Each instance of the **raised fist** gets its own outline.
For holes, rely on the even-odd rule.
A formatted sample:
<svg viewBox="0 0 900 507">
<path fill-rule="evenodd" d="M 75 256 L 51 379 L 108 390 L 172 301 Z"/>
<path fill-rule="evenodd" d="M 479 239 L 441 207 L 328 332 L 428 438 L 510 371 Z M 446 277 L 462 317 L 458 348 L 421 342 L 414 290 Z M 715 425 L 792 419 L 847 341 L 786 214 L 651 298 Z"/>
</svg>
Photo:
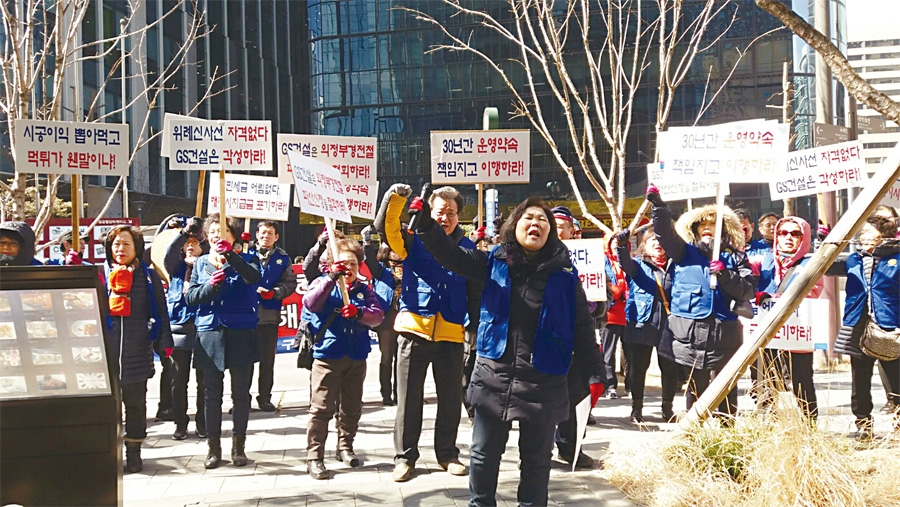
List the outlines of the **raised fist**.
<svg viewBox="0 0 900 507">
<path fill-rule="evenodd" d="M 412 193 L 412 189 L 409 185 L 401 183 L 396 183 L 389 188 L 388 192 L 396 194 L 404 198 L 408 198 Z"/>
</svg>

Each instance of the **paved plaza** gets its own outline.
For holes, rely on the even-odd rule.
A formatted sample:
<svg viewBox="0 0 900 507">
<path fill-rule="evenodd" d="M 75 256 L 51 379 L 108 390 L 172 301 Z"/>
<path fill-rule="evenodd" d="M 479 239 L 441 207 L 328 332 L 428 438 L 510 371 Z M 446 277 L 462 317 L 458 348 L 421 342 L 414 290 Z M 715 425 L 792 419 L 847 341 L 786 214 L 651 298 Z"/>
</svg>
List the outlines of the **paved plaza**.
<svg viewBox="0 0 900 507">
<path fill-rule="evenodd" d="M 334 432 L 329 433 L 327 466 L 332 474 L 328 481 L 311 480 L 306 473 L 305 455 L 309 372 L 295 368 L 295 354 L 278 354 L 273 402 L 280 408 L 276 413 L 259 412 L 254 400 L 247 437 L 248 466 L 237 468 L 230 465 L 231 424 L 229 415 L 223 417 L 223 465 L 211 471 L 203 467 L 207 449 L 206 441 L 197 439 L 192 421 L 187 440 L 173 441 L 174 422 L 148 422 L 148 436 L 143 449 L 144 469 L 141 473 L 124 475 L 125 506 L 175 506 L 364 505 L 445 506 L 464 505 L 468 502 L 467 477 L 453 477 L 439 468 L 432 450 L 436 397 L 430 377 L 426 385 L 425 421 L 420 446 L 422 456 L 411 481 L 397 484 L 391 480 L 393 449 L 392 431 L 396 407 L 382 407 L 378 381 L 378 351 L 376 346 L 369 358 L 362 419 L 355 447 L 364 465 L 354 470 L 332 459 L 336 441 Z M 588 427 L 584 450 L 597 459 L 618 441 L 651 438 L 657 431 L 675 429 L 675 425 L 661 424 L 660 407 L 659 381 L 651 370 L 644 412 L 647 423 L 640 427 L 628 421 L 631 398 L 601 399 L 593 412 L 598 424 Z M 550 482 L 550 505 L 601 505 L 614 507 L 635 505 L 603 478 L 602 464 L 593 470 L 570 472 L 562 462 L 554 459 Z M 819 422 L 826 430 L 841 433 L 850 432 L 853 418 L 849 410 L 850 372 L 815 373 L 822 415 Z M 515 505 L 518 476 L 517 433 L 514 429 L 501 465 L 498 492 L 498 505 Z M 464 413 L 458 439 L 463 463 L 468 464 L 472 425 Z M 148 397 L 148 415 L 156 414 L 159 388 L 158 376 L 151 381 Z M 872 385 L 876 411 L 884 404 L 885 398 L 876 374 Z M 883 435 L 890 430 L 889 417 L 876 413 L 876 434 Z M 743 395 L 750 382 L 746 379 L 741 381 L 740 409 L 753 409 L 751 398 Z M 675 399 L 676 411 L 685 407 L 682 395 Z M 223 409 L 231 408 L 228 392 Z M 189 413 L 193 413 L 194 402 L 191 398 Z"/>
</svg>

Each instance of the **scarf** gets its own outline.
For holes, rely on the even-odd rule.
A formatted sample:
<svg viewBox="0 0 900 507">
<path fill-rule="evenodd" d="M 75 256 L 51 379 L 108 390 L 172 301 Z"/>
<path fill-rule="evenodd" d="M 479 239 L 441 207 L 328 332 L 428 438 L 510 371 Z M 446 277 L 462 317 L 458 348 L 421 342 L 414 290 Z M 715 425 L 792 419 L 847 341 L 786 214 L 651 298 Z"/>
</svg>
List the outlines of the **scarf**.
<svg viewBox="0 0 900 507">
<path fill-rule="evenodd" d="M 128 317 L 131 313 L 131 301 L 130 294 L 133 282 L 134 267 L 131 265 L 119 265 L 110 271 L 108 282 L 110 314 L 114 316 Z"/>
</svg>

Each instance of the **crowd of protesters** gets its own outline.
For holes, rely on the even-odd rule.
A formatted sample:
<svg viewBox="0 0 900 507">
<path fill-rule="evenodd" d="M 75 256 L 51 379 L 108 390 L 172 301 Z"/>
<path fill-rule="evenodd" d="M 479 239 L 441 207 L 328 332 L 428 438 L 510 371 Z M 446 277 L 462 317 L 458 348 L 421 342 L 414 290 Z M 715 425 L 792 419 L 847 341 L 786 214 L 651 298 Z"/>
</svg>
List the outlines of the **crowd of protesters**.
<svg viewBox="0 0 900 507">
<path fill-rule="evenodd" d="M 662 384 L 661 421 L 675 422 L 674 397 L 683 390 L 688 411 L 743 343 L 743 318 L 753 317 L 753 306 L 780 297 L 809 262 L 814 239 L 823 240 L 829 231 L 821 222 L 815 231 L 804 218 L 766 213 L 755 222 L 746 210 L 703 206 L 675 217 L 655 186 L 647 187 L 650 223 L 604 237 L 607 301 L 588 301 L 564 241 L 581 238 L 581 225 L 569 209 L 531 196 L 496 224 L 494 237 L 481 228 L 467 236 L 458 221 L 465 201 L 454 187 L 440 187 L 423 200 L 402 183 L 388 189 L 373 224 L 362 231 L 360 241 L 325 230 L 302 261 L 308 288 L 302 300 L 302 323 L 314 337 L 306 453 L 308 474 L 317 480 L 330 477 L 324 463 L 329 421 L 336 418 L 337 459 L 351 467 L 362 466 L 353 444 L 359 426 L 371 330 L 378 339 L 380 392 L 384 406 L 396 405 L 393 481 L 410 481 L 420 453 L 426 373 L 430 365 L 437 394 L 433 449 L 439 466 L 452 475 L 469 475 L 470 505 L 494 505 L 499 467 L 513 421 L 518 421 L 521 482 L 517 493 L 520 504 L 546 505 L 553 443 L 561 460 L 579 467 L 593 467 L 594 459 L 576 451 L 575 406 L 584 399 L 631 397 L 631 422 L 643 424 L 646 377 L 655 348 Z M 107 330 L 124 406 L 125 470 L 141 471 L 141 443 L 146 436 L 146 384 L 154 374 L 154 350 L 165 365 L 158 418 L 175 421 L 174 440 L 188 437 L 188 385 L 192 369 L 196 379 L 195 433 L 209 442 L 205 468 L 222 465 L 222 411 L 225 371 L 229 372 L 232 401 L 231 465 L 247 465 L 245 447 L 255 363 L 259 363 L 257 406 L 266 413 L 279 409 L 272 401 L 274 359 L 282 301 L 297 289 L 289 255 L 278 246 L 279 224 L 267 220 L 257 224 L 255 242 L 236 219 L 210 215 L 204 221 L 197 217 L 176 218 L 160 227 L 177 231 L 163 248 L 166 285 L 146 259 L 141 230 L 125 225 L 113 228 L 105 238 L 106 261 L 97 268 L 107 288 L 110 316 Z M 888 398 L 887 411 L 900 412 L 900 359 L 871 358 L 859 343 L 868 325 L 893 333 L 900 327 L 900 238 L 897 210 L 881 206 L 866 222 L 851 252 L 841 255 L 826 274 L 846 277 L 846 304 L 834 351 L 851 356 L 852 410 L 861 438 L 873 436 L 871 378 L 877 363 Z M 792 389 L 806 418 L 814 422 L 818 413 L 811 352 L 765 350 L 761 368 L 752 367 L 754 400 L 763 409 L 771 402 L 775 385 Z M 34 265 L 34 232 L 23 222 L 0 223 L 0 266 Z M 457 439 L 463 405 L 474 423 L 469 467 L 460 461 Z M 57 238 L 65 254 L 57 265 L 86 264 L 68 236 Z M 728 420 L 738 412 L 736 387 L 713 412 Z M 624 388 L 619 392 L 618 345 L 624 352 Z M 719 257 L 714 257 L 717 217 L 721 224 Z M 806 297 L 820 297 L 821 279 Z M 363 263 L 371 274 L 369 281 L 358 276 Z M 400 221 L 405 209 L 412 220 Z"/>
</svg>

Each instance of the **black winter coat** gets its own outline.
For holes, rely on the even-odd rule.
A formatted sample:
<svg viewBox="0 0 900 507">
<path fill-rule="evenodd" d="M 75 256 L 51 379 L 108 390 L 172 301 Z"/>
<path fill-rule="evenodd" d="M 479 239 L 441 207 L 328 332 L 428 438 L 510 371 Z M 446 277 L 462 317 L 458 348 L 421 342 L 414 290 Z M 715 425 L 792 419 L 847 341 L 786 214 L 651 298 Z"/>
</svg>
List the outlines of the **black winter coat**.
<svg viewBox="0 0 900 507">
<path fill-rule="evenodd" d="M 505 353 L 497 360 L 477 356 L 466 398 L 470 404 L 498 419 L 506 421 L 521 420 L 545 424 L 556 424 L 568 418 L 569 404 L 567 377 L 544 374 L 536 370 L 531 362 L 532 352 L 543 295 L 549 275 L 565 268 L 572 268 L 568 250 L 562 242 L 555 241 L 538 254 L 536 258 L 521 266 L 510 265 L 511 292 L 509 310 L 509 326 Z M 484 283 L 488 275 L 489 255 L 508 262 L 508 245 L 502 244 L 489 253 L 477 250 L 458 248 L 440 227 L 432 227 L 426 232 L 419 231 L 419 236 L 437 261 L 447 268 L 469 279 Z M 605 378 L 603 358 L 595 339 L 594 324 L 589 312 L 585 293 L 579 284 L 576 299 L 574 353 L 573 368 L 578 368 L 584 375 L 601 381 Z"/>
</svg>

